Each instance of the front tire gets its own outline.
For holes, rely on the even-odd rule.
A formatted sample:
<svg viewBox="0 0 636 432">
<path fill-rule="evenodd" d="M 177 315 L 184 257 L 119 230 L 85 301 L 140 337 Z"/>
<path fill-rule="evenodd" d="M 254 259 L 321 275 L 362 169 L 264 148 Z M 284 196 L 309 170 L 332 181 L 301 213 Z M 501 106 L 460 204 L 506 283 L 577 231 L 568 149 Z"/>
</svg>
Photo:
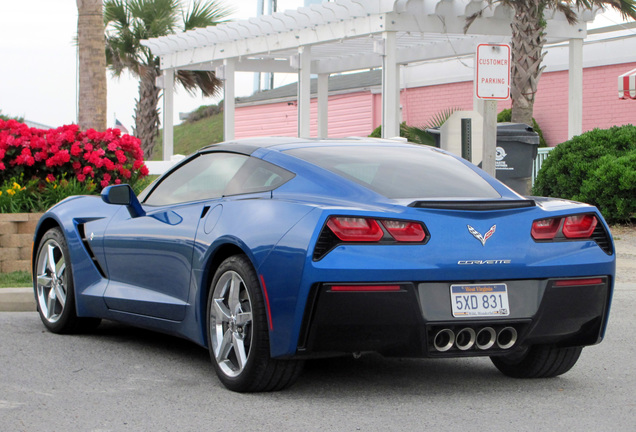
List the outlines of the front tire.
<svg viewBox="0 0 636 432">
<path fill-rule="evenodd" d="M 76 313 L 75 296 L 71 262 L 65 237 L 59 228 L 51 228 L 44 235 L 40 241 L 33 271 L 33 282 L 38 311 L 41 319 L 46 328 L 55 334 L 72 333 L 95 328 L 101 322 L 97 318 L 79 318 Z"/>
<path fill-rule="evenodd" d="M 515 378 L 552 378 L 563 374 L 569 371 L 575 364 L 579 358 L 583 347 L 558 347 L 547 345 L 537 345 L 529 348 L 523 355 L 509 356 L 494 356 L 490 359 L 496 367 L 505 375 Z"/>
<path fill-rule="evenodd" d="M 207 313 L 208 343 L 211 359 L 220 380 L 231 391 L 244 392 L 277 391 L 291 386 L 302 372 L 303 362 L 298 360 L 284 360 L 272 359 L 270 355 L 268 321 L 260 286 L 256 273 L 245 255 L 235 255 L 225 260 L 216 271 L 208 296 Z"/>
</svg>

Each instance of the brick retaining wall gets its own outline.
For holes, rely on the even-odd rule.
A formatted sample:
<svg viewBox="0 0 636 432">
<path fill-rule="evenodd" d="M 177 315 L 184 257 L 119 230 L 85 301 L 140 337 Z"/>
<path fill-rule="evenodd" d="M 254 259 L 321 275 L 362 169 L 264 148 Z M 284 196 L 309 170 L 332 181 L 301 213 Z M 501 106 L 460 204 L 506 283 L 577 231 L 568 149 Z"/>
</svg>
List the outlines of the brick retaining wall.
<svg viewBox="0 0 636 432">
<path fill-rule="evenodd" d="M 7 273 L 17 271 L 30 271 L 31 252 L 33 235 L 38 221 L 42 215 L 41 213 L 16 213 L 14 214 L 0 214 L 0 273 Z"/>
</svg>

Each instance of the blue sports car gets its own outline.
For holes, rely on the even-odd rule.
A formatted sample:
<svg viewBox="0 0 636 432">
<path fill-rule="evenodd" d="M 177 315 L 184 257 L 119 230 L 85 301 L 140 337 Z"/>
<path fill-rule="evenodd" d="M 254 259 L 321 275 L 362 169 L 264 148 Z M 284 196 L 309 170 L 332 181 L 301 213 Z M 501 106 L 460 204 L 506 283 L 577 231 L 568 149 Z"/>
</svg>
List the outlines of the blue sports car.
<svg viewBox="0 0 636 432">
<path fill-rule="evenodd" d="M 43 215 L 35 232 L 33 259 L 34 288 L 41 320 L 51 332 L 66 333 L 93 328 L 104 318 L 183 337 L 208 348 L 219 379 L 229 389 L 241 392 L 280 390 L 291 385 L 301 373 L 304 359 L 370 352 L 406 357 L 457 357 L 488 356 L 503 374 L 519 378 L 554 377 L 572 369 L 584 346 L 600 343 L 606 329 L 615 273 L 615 254 L 609 228 L 596 207 L 564 200 L 520 196 L 467 161 L 435 148 L 385 140 L 361 139 L 323 140 L 288 138 L 260 138 L 210 145 L 182 161 L 136 197 L 128 185 L 108 186 L 100 196 L 75 196 L 64 200 Z"/>
</svg>

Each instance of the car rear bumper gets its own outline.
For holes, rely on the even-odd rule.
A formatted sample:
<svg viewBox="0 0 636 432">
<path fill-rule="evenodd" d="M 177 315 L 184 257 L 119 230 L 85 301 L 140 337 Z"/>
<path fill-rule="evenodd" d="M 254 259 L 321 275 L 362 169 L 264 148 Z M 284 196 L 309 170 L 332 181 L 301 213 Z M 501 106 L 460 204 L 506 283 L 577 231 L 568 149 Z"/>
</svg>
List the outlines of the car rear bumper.
<svg viewBox="0 0 636 432">
<path fill-rule="evenodd" d="M 371 290 L 351 291 L 336 291 L 331 283 L 314 284 L 309 298 L 299 340 L 297 355 L 307 357 L 357 352 L 376 351 L 388 356 L 433 357 L 455 357 L 505 354 L 536 344 L 554 344 L 562 346 L 584 346 L 600 342 L 606 325 L 611 297 L 611 278 L 606 276 L 576 280 L 576 278 L 502 281 L 507 287 L 510 309 L 506 317 L 453 317 L 451 305 L 450 282 L 396 282 L 390 285 L 400 287 L 393 291 Z"/>
</svg>

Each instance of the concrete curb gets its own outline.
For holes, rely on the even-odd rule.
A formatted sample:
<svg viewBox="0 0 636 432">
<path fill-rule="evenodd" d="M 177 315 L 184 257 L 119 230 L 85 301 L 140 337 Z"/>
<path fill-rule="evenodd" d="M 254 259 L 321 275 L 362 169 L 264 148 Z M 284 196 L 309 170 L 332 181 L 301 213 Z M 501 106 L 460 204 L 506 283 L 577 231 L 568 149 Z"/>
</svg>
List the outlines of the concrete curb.
<svg viewBox="0 0 636 432">
<path fill-rule="evenodd" d="M 36 311 L 36 305 L 33 290 L 33 288 L 0 288 L 0 312 L 24 312 L 26 311 L 31 312 Z"/>
</svg>

